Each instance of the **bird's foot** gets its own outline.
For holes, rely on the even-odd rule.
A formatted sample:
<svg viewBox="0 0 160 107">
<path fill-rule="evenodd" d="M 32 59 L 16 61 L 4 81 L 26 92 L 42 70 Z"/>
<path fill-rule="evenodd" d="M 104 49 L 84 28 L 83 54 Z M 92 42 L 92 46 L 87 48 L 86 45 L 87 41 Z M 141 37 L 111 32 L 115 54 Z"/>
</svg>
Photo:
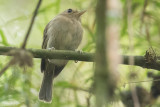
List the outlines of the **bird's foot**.
<svg viewBox="0 0 160 107">
<path fill-rule="evenodd" d="M 54 50 L 56 49 L 53 47 L 47 49 L 51 51 Z M 52 62 L 53 59 L 48 59 L 49 62 Z"/>
<path fill-rule="evenodd" d="M 80 54 L 84 53 L 83 52 L 82 50 L 76 50 L 78 49 L 74 50 Z"/>
<path fill-rule="evenodd" d="M 82 50 L 78 50 L 76 49 L 74 50 L 80 54 L 84 53 L 83 52 Z M 79 61 L 75 60 L 75 64 L 76 63 Z"/>
<path fill-rule="evenodd" d="M 55 50 L 55 48 L 53 47 L 49 48 L 47 49 L 49 50 Z"/>
</svg>

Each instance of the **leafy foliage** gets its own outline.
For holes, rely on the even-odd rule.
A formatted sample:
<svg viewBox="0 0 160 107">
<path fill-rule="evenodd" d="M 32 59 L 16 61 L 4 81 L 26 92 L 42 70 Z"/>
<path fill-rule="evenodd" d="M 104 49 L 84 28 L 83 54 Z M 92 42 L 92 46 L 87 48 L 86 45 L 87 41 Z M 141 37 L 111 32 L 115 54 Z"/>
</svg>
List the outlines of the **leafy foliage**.
<svg viewBox="0 0 160 107">
<path fill-rule="evenodd" d="M 42 79 L 42 75 L 40 72 L 40 59 L 34 59 L 34 68 L 23 67 L 25 68 L 20 68 L 16 66 L 9 68 L 0 78 L 0 106 L 9 107 L 24 107 L 22 106 L 31 107 L 93 107 L 95 100 L 93 95 L 87 91 L 93 88 L 91 88 L 93 80 L 94 64 L 87 62 L 81 62 L 75 63 L 72 61 L 69 62 L 61 74 L 54 80 L 53 95 L 53 100 L 51 104 L 47 104 L 42 102 L 38 100 L 38 94 L 40 86 Z M 148 0 L 146 7 L 145 6 L 145 0 L 132 0 L 132 18 L 133 22 L 132 24 L 133 32 L 134 52 L 131 53 L 129 50 L 128 29 L 128 24 L 127 20 L 128 15 L 127 10 L 127 4 L 126 0 L 121 0 L 122 10 L 122 16 L 115 21 L 118 22 L 120 29 L 120 34 L 119 40 L 121 48 L 120 49 L 121 54 L 144 55 L 147 49 L 151 47 L 160 48 L 160 41 L 160 0 Z M 95 52 L 95 43 L 96 39 L 95 30 L 95 12 L 94 14 L 96 4 L 95 0 L 90 1 L 88 0 L 44 0 L 40 8 L 32 31 L 28 41 L 27 48 L 41 48 L 43 32 L 45 26 L 54 16 L 68 8 L 74 8 L 80 10 L 88 9 L 86 14 L 82 18 L 82 23 L 84 30 L 84 35 L 83 40 L 79 48 L 87 52 Z M 37 2 L 37 0 L 0 0 L 0 45 L 7 46 L 14 46 L 18 47 L 22 44 L 24 36 L 33 12 Z M 119 69 L 121 79 L 120 80 L 117 91 L 118 95 L 122 91 L 130 89 L 128 84 L 124 89 L 123 85 L 132 81 L 142 81 L 150 79 L 147 76 L 148 71 L 154 71 L 154 75 L 160 75 L 158 71 L 143 69 L 138 67 L 134 67 L 133 75 L 129 71 L 130 68 L 120 64 Z M 149 92 L 152 82 L 138 82 L 136 85 L 142 86 Z M 0 68 L 1 70 L 8 61 L 9 61 L 9 57 L 0 56 Z M 114 101 L 114 104 L 111 104 L 107 107 L 123 107 L 119 97 L 115 96 L 118 101 Z M 153 103 L 154 107 L 158 107 L 160 103 L 159 101 Z M 130 79 L 131 75 L 134 79 Z"/>
</svg>

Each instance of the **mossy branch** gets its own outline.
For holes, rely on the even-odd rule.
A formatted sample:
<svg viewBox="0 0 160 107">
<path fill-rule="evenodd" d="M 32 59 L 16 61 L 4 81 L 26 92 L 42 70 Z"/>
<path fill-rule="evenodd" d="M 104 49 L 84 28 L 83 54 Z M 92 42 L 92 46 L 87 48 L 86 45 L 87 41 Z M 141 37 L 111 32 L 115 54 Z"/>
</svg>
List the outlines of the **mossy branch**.
<svg viewBox="0 0 160 107">
<path fill-rule="evenodd" d="M 95 53 L 91 53 L 76 51 L 59 50 L 55 50 L 39 49 L 25 49 L 28 51 L 32 54 L 34 58 L 41 58 L 58 59 L 75 60 L 79 61 L 94 62 Z M 151 69 L 160 70 L 160 62 L 158 58 L 156 62 L 152 62 L 148 63 L 148 62 L 145 58 L 144 56 L 134 56 L 134 66 L 141 66 L 139 67 L 147 68 Z M 10 56 L 10 54 L 8 54 L 11 50 L 15 49 L 15 50 L 19 48 L 11 47 L 0 46 L 0 55 Z M 123 60 L 121 64 L 129 65 L 129 61 L 128 60 L 130 56 L 124 55 L 122 55 Z"/>
<path fill-rule="evenodd" d="M 30 51 L 28 52 L 32 53 L 33 57 L 36 58 L 41 58 L 56 59 L 60 59 L 73 60 L 82 61 L 93 62 L 94 60 L 94 53 L 90 53 L 78 51 L 74 51 L 60 50 L 56 50 L 40 49 L 26 49 L 26 51 Z M 0 46 L 0 55 L 3 55 L 10 56 L 10 54 L 6 54 L 9 52 L 14 49 L 15 50 L 17 49 L 18 51 L 18 48 L 12 47 L 8 47 Z"/>
</svg>

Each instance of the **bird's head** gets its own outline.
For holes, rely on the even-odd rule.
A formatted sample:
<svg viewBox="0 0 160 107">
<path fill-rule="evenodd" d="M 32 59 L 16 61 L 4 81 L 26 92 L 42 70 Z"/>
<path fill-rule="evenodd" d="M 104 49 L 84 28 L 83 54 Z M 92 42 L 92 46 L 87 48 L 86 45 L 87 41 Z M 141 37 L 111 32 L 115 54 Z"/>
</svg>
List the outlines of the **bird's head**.
<svg viewBox="0 0 160 107">
<path fill-rule="evenodd" d="M 78 20 L 80 20 L 80 16 L 84 14 L 86 11 L 87 10 L 79 11 L 75 10 L 68 8 L 70 9 L 68 9 L 61 13 L 61 14 L 66 16 L 70 18 L 74 18 Z"/>
</svg>

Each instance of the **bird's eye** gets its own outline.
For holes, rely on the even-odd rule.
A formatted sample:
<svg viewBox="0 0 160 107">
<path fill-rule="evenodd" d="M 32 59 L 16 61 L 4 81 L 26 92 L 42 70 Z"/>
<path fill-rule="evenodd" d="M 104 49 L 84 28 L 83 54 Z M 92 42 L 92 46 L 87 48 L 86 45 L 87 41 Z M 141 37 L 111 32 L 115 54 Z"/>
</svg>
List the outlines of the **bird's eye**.
<svg viewBox="0 0 160 107">
<path fill-rule="evenodd" d="M 68 9 L 68 13 L 71 13 L 72 11 L 72 9 Z"/>
</svg>

